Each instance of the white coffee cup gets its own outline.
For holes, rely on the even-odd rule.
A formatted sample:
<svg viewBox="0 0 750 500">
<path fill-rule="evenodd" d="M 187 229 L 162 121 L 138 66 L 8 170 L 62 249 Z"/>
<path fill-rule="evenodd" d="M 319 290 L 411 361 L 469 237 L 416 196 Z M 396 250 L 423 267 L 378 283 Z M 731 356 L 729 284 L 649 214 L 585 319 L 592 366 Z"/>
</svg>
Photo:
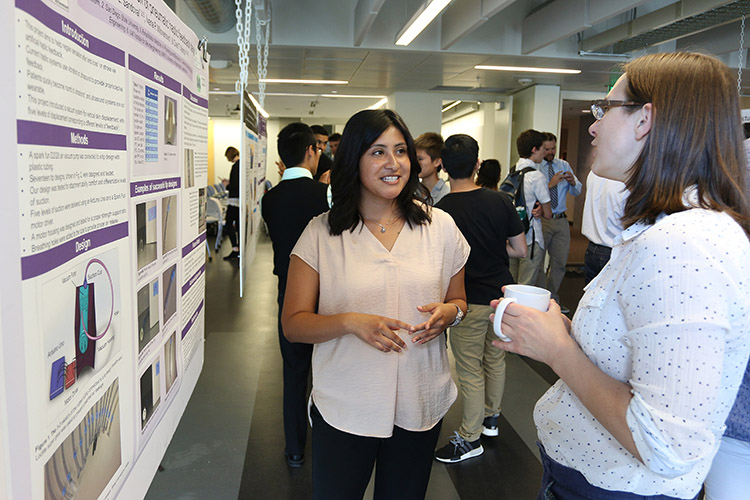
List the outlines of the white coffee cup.
<svg viewBox="0 0 750 500">
<path fill-rule="evenodd" d="M 496 309 L 493 326 L 495 334 L 503 341 L 508 342 L 512 340 L 501 332 L 502 318 L 506 308 L 511 303 L 516 303 L 536 309 L 543 312 L 548 311 L 551 295 L 550 291 L 539 287 L 528 285 L 513 284 L 505 286 L 504 297 L 499 303 Z"/>
</svg>

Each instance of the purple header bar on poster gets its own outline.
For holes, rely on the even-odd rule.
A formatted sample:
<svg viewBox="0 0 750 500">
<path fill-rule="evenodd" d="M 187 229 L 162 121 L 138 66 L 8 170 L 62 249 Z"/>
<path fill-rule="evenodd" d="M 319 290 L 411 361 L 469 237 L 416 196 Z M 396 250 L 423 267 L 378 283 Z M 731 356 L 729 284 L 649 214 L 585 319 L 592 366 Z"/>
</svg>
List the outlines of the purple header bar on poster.
<svg viewBox="0 0 750 500">
<path fill-rule="evenodd" d="M 181 180 L 178 176 L 177 178 L 155 179 L 146 181 L 132 182 L 130 186 L 131 188 L 131 197 L 136 197 L 142 195 L 152 194 L 168 190 L 179 188 L 181 185 Z"/>
<path fill-rule="evenodd" d="M 161 85 L 179 94 L 181 91 L 182 85 L 176 80 L 159 71 L 129 54 L 128 57 L 128 61 L 129 69 L 153 82 Z"/>
<path fill-rule="evenodd" d="M 181 338 L 185 339 L 184 338 L 192 327 L 196 321 L 204 305 L 204 300 L 201 300 L 199 305 L 183 329 L 181 333 Z"/>
<path fill-rule="evenodd" d="M 127 140 L 125 135 L 119 135 L 73 128 L 46 123 L 22 120 L 17 120 L 17 127 L 18 143 L 22 144 L 52 146 L 125 151 L 127 147 Z"/>
<path fill-rule="evenodd" d="M 199 235 L 196 239 L 191 242 L 182 249 L 182 257 L 185 257 L 196 248 L 200 245 L 206 241 L 206 233 L 205 231 Z"/>
<path fill-rule="evenodd" d="M 261 138 L 262 137 L 267 135 L 267 123 L 266 118 L 259 114 L 258 117 L 258 134 Z"/>
<path fill-rule="evenodd" d="M 208 107 L 208 100 L 197 95 L 193 93 L 185 86 L 183 86 L 183 96 L 187 99 L 194 104 L 207 109 Z"/>
<path fill-rule="evenodd" d="M 118 224 L 91 232 L 37 254 L 21 258 L 22 280 L 33 278 L 52 270 L 69 261 L 79 254 L 93 250 L 104 245 L 128 236 L 128 222 L 123 222 Z"/>
<path fill-rule="evenodd" d="M 182 287 L 182 296 L 184 296 L 195 283 L 205 272 L 205 263 Z"/>
<path fill-rule="evenodd" d="M 15 6 L 38 20 L 54 32 L 73 41 L 84 50 L 124 67 L 125 59 L 125 53 L 116 47 L 90 35 L 73 22 L 54 11 L 40 0 L 15 0 Z"/>
</svg>

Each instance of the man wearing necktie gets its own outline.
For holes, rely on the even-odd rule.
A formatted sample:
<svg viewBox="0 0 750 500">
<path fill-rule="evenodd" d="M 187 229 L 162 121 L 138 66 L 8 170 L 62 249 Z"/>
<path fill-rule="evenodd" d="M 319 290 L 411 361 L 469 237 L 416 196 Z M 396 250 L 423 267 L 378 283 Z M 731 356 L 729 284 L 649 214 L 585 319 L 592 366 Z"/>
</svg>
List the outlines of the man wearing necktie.
<svg viewBox="0 0 750 500">
<path fill-rule="evenodd" d="M 549 187 L 552 212 L 552 219 L 542 219 L 542 224 L 545 246 L 545 250 L 549 255 L 549 267 L 546 273 L 541 270 L 538 275 L 536 284 L 549 290 L 553 299 L 560 303 L 558 290 L 563 279 L 570 246 L 570 231 L 566 211 L 566 199 L 568 193 L 574 196 L 581 194 L 582 184 L 575 176 L 569 163 L 564 160 L 555 158 L 556 150 L 556 136 L 546 131 L 543 145 L 544 157 L 539 170 L 549 179 Z M 561 304 L 562 313 L 568 314 L 569 310 Z"/>
</svg>

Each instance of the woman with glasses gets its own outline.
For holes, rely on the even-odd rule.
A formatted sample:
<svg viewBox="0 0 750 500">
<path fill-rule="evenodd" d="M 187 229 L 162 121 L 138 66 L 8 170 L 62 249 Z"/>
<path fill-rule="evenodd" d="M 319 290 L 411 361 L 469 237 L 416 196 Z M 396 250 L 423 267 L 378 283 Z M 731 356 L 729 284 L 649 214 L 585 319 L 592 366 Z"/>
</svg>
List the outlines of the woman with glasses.
<svg viewBox="0 0 750 500">
<path fill-rule="evenodd" d="M 547 314 L 512 303 L 503 317 L 503 331 L 512 341 L 495 345 L 546 363 L 561 377 L 537 403 L 534 413 L 544 468 L 543 484 L 538 499 L 696 499 L 715 454 L 750 354 L 750 212 L 745 194 L 746 178 L 736 77 L 722 62 L 709 56 L 689 53 L 650 54 L 630 62 L 605 101 L 593 102 L 592 111 L 597 119 L 589 130 L 593 138 L 593 170 L 597 175 L 624 182 L 630 191 L 622 220 L 624 231 L 615 241 L 610 262 L 588 286 L 571 324 L 553 301 Z"/>
<path fill-rule="evenodd" d="M 288 340 L 315 344 L 312 361 L 313 380 L 311 414 L 313 442 L 313 498 L 322 500 L 362 498 L 375 466 L 374 495 L 376 499 L 424 499 L 441 422 L 458 393 L 450 374 L 444 330 L 460 321 L 467 308 L 464 286 L 464 267 L 470 248 L 448 213 L 427 206 L 428 193 L 418 180 L 419 168 L 413 139 L 401 118 L 391 110 L 368 110 L 357 113 L 347 122 L 332 170 L 332 210 L 312 220 L 292 251 L 282 322 Z"/>
</svg>

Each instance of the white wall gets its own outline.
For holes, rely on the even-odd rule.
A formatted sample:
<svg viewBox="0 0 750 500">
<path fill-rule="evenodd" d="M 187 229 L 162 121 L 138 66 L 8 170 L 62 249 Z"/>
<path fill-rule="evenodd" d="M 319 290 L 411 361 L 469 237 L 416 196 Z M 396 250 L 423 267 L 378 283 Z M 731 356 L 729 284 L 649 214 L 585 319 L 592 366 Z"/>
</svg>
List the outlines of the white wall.
<svg viewBox="0 0 750 500">
<path fill-rule="evenodd" d="M 456 134 L 466 134 L 474 138 L 479 144 L 479 149 L 480 159 L 485 157 L 483 142 L 484 113 L 480 110 L 468 114 L 459 118 L 443 124 L 440 132 L 444 140 L 450 136 Z"/>
<path fill-rule="evenodd" d="M 511 154 L 515 144 L 511 134 L 512 129 L 511 119 L 513 111 L 514 101 L 513 97 L 503 98 L 504 109 L 497 109 L 497 105 L 495 105 L 494 118 L 494 135 L 493 133 L 494 143 L 495 157 L 501 164 L 501 180 L 506 176 L 511 164 Z"/>
<path fill-rule="evenodd" d="M 214 125 L 214 149 L 213 154 L 215 179 L 208 179 L 208 184 L 214 184 L 218 182 L 223 178 L 229 178 L 231 164 L 225 158 L 224 154 L 228 146 L 233 146 L 239 150 L 241 141 L 241 123 L 239 119 L 219 118 L 213 119 Z"/>
<path fill-rule="evenodd" d="M 443 99 L 442 95 L 431 93 L 401 92 L 395 92 L 388 97 L 388 102 L 387 107 L 398 112 L 406 124 L 410 132 L 414 138 L 426 132 L 434 132 L 440 129 L 442 112 L 441 112 Z"/>
</svg>

